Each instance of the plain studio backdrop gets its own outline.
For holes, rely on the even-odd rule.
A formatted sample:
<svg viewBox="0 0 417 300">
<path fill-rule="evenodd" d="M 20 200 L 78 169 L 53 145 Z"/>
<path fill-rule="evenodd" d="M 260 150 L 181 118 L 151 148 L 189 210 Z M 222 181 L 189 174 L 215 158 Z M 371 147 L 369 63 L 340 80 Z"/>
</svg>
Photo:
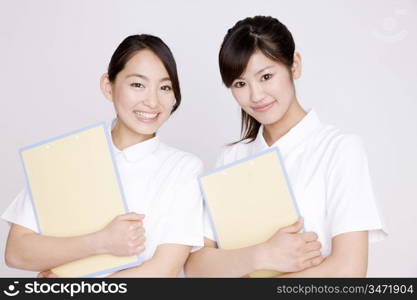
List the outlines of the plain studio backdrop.
<svg viewBox="0 0 417 300">
<path fill-rule="evenodd" d="M 160 36 L 170 47 L 177 61 L 183 98 L 180 108 L 158 133 L 164 142 L 197 155 L 203 160 L 207 169 L 211 169 L 221 146 L 238 138 L 240 130 L 240 111 L 231 94 L 222 84 L 218 68 L 217 57 L 220 45 L 227 30 L 242 18 L 257 15 L 271 15 L 282 21 L 292 32 L 303 61 L 303 75 L 296 83 L 298 98 L 304 109 L 314 108 L 324 122 L 336 125 L 346 132 L 361 135 L 367 150 L 374 189 L 389 232 L 388 239 L 370 246 L 368 276 L 383 277 L 417 276 L 417 200 L 416 194 L 417 164 L 417 87 L 417 1 L 260 1 L 107 1 L 99 0 L 81 1 L 9 1 L 1 0 L 0 5 L 0 82 L 1 89 L 0 208 L 2 213 L 24 185 L 24 177 L 18 154 L 19 148 L 101 121 L 110 121 L 114 114 L 112 106 L 99 91 L 99 78 L 105 71 L 113 51 L 126 36 L 139 33 L 148 33 Z M 0 276 L 14 277 L 33 276 L 36 273 L 8 268 L 2 259 L 0 266 Z M 9 226 L 6 222 L 0 222 L 1 254 L 3 258 Z"/>
</svg>

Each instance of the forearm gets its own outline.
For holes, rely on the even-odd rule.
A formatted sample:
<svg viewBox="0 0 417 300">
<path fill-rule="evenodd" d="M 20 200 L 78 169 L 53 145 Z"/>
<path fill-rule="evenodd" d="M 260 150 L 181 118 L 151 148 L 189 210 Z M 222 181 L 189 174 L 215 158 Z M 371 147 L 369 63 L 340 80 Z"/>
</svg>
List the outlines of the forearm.
<svg viewBox="0 0 417 300">
<path fill-rule="evenodd" d="M 298 272 L 282 274 L 276 277 L 282 278 L 319 277 L 323 277 L 327 278 L 334 277 L 366 277 L 366 265 L 355 263 L 351 263 L 348 261 L 344 260 L 340 257 L 336 257 L 329 255 L 320 265 Z"/>
<path fill-rule="evenodd" d="M 191 254 L 185 266 L 185 272 L 187 277 L 241 277 L 256 270 L 257 268 L 257 246 L 253 246 L 234 250 L 229 250 L 207 247 L 204 248 Z"/>
<path fill-rule="evenodd" d="M 332 252 L 320 265 L 295 273 L 288 273 L 279 277 L 366 277 L 368 261 L 368 231 L 360 231 L 358 232 L 350 232 L 338 235 L 332 239 Z"/>
<path fill-rule="evenodd" d="M 27 234 L 8 242 L 6 249 L 6 263 L 11 267 L 34 271 L 40 271 L 47 270 L 66 263 L 101 253 L 103 249 L 100 249 L 101 241 L 98 233 L 95 233 L 86 235 L 66 238 L 45 236 L 38 234 Z"/>
<path fill-rule="evenodd" d="M 151 259 L 144 262 L 139 266 L 123 270 L 112 274 L 107 277 L 177 277 L 181 271 L 192 247 L 190 246 L 175 244 L 163 244 L 158 246 Z"/>
<path fill-rule="evenodd" d="M 108 276 L 110 278 L 129 278 L 134 277 L 132 278 L 154 277 L 177 277 L 181 271 L 179 268 L 175 268 L 167 266 L 161 266 L 157 263 L 151 259 L 141 264 L 140 266 L 134 267 L 116 272 Z"/>
</svg>

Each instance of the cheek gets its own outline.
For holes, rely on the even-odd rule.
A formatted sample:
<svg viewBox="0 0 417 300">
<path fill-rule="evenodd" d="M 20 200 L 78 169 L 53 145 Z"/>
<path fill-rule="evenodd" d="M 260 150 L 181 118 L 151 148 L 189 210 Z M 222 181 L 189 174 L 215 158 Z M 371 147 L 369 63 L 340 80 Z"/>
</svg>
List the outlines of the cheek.
<svg viewBox="0 0 417 300">
<path fill-rule="evenodd" d="M 167 113 L 168 114 L 170 114 L 171 111 L 176 102 L 174 94 L 168 94 L 164 95 L 161 95 L 160 98 L 160 104 L 163 109 L 163 111 Z"/>
<path fill-rule="evenodd" d="M 247 88 L 239 88 L 241 89 L 234 88 L 236 89 L 232 89 L 232 94 L 234 98 L 238 103 L 241 107 L 245 107 L 248 105 L 249 93 L 249 89 Z"/>
<path fill-rule="evenodd" d="M 124 108 L 129 108 L 133 106 L 134 106 L 137 101 L 138 97 L 133 91 L 129 91 L 129 89 L 125 88 L 119 88 L 114 94 L 114 98 L 115 106 L 123 109 Z"/>
<path fill-rule="evenodd" d="M 266 86 L 265 87 L 265 91 L 267 94 L 281 102 L 285 103 L 291 101 L 294 89 L 290 80 L 277 80 L 273 82 L 271 82 Z"/>
</svg>

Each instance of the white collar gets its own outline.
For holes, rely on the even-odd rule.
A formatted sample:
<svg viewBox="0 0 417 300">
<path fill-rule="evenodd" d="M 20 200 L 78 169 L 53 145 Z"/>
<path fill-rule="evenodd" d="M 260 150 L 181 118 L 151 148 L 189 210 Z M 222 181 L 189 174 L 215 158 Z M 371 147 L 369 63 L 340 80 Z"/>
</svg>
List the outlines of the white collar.
<svg viewBox="0 0 417 300">
<path fill-rule="evenodd" d="M 111 133 L 111 130 L 114 128 L 117 118 L 112 121 L 108 127 L 109 137 L 110 137 L 111 145 L 116 156 L 123 155 L 127 161 L 132 162 L 136 162 L 155 152 L 160 144 L 160 139 L 156 136 L 152 138 L 142 142 L 129 146 L 122 150 L 119 149 L 114 145 Z"/>
<path fill-rule="evenodd" d="M 261 126 L 258 132 L 256 139 L 254 140 L 252 148 L 254 153 L 273 147 L 278 147 L 281 153 L 285 157 L 297 146 L 308 138 L 314 130 L 315 131 L 322 124 L 313 108 L 311 109 L 302 120 L 301 120 L 293 127 L 283 136 L 277 140 L 274 144 L 269 147 L 265 140 L 263 134 L 264 128 L 265 127 Z"/>
</svg>

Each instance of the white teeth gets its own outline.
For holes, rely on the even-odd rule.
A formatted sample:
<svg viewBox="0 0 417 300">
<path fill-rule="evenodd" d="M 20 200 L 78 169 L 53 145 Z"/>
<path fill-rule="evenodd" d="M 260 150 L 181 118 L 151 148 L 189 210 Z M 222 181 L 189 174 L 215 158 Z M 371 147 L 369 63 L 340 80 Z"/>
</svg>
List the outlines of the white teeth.
<svg viewBox="0 0 417 300">
<path fill-rule="evenodd" d="M 138 112 L 134 112 L 139 116 L 143 118 L 150 119 L 151 119 L 155 118 L 158 114 L 159 113 L 154 113 Z"/>
</svg>

